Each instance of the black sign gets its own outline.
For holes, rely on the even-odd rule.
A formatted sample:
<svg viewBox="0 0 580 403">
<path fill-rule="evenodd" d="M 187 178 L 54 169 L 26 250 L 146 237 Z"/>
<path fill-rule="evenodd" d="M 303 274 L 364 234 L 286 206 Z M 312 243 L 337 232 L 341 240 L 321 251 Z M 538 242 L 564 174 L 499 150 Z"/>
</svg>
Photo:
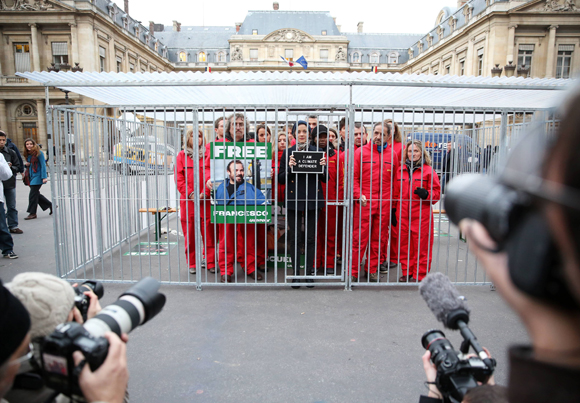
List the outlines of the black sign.
<svg viewBox="0 0 580 403">
<path fill-rule="evenodd" d="M 292 173 L 309 173 L 320 174 L 324 173 L 324 167 L 320 164 L 320 160 L 324 157 L 324 152 L 320 151 L 293 151 L 292 155 L 296 161 L 296 165 L 292 167 Z"/>
</svg>

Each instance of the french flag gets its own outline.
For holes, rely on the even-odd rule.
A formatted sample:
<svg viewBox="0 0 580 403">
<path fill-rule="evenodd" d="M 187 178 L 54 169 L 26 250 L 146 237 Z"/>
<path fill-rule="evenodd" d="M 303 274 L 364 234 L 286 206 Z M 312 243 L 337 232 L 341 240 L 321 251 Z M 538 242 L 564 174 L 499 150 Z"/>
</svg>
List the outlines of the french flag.
<svg viewBox="0 0 580 403">
<path fill-rule="evenodd" d="M 291 67 L 295 66 L 294 65 L 294 63 L 288 60 L 282 56 L 280 56 L 282 60 L 286 63 Z"/>
</svg>

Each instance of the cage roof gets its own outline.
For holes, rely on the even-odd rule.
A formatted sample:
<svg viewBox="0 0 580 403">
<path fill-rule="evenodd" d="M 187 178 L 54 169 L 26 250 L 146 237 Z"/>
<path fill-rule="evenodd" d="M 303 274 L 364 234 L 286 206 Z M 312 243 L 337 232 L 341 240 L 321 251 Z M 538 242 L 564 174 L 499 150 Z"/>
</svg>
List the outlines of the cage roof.
<svg viewBox="0 0 580 403">
<path fill-rule="evenodd" d="M 365 107 L 427 107 L 515 109 L 546 109 L 554 107 L 559 103 L 562 95 L 561 91 L 569 87 L 574 80 L 501 77 L 464 76 L 357 72 L 321 72 L 284 71 L 280 72 L 242 72 L 220 73 L 192 72 L 150 73 L 76 72 L 24 72 L 16 75 L 50 86 L 80 94 L 110 105 L 148 105 L 171 106 L 194 105 L 237 106 L 284 106 L 295 107 L 359 105 Z"/>
</svg>

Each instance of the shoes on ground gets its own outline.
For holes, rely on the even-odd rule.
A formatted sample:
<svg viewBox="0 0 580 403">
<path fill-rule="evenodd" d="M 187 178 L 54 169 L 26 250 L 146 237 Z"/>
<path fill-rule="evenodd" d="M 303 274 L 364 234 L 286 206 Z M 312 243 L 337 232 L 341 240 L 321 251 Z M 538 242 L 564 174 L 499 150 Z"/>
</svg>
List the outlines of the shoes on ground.
<svg viewBox="0 0 580 403">
<path fill-rule="evenodd" d="M 260 264 L 262 265 L 259 265 L 257 270 L 261 272 L 265 272 L 266 270 L 266 265 L 264 264 Z"/>
<path fill-rule="evenodd" d="M 334 268 L 326 268 L 326 274 L 329 275 L 333 275 L 335 273 Z"/>
<path fill-rule="evenodd" d="M 8 231 L 11 233 L 17 234 L 21 234 L 24 232 L 21 229 L 17 228 L 13 228 Z"/>
<path fill-rule="evenodd" d="M 294 284 L 298 283 L 299 284 L 301 282 L 300 279 L 293 279 L 292 282 Z M 299 289 L 300 287 L 300 285 L 294 286 L 296 285 L 292 285 L 291 288 L 294 289 Z"/>
<path fill-rule="evenodd" d="M 49 215 L 52 215 L 53 214 L 53 210 L 51 205 Z"/>
<path fill-rule="evenodd" d="M 254 279 L 258 281 L 262 280 L 263 278 L 260 274 L 255 271 L 251 273 L 248 273 L 248 278 Z"/>
<path fill-rule="evenodd" d="M 29 214 L 28 216 L 23 219 L 25 220 L 29 220 L 38 218 L 37 217 L 37 215 L 35 214 Z"/>
<path fill-rule="evenodd" d="M 414 282 L 417 282 L 417 279 L 413 278 L 413 276 L 411 275 L 407 277 L 406 275 L 399 277 L 399 281 L 400 283 L 404 283 L 408 282 L 410 283 Z"/>
<path fill-rule="evenodd" d="M 358 277 L 355 276 L 351 276 L 351 283 L 358 283 Z"/>
<path fill-rule="evenodd" d="M 211 268 L 209 268 L 209 272 L 211 273 L 215 273 L 216 271 L 215 267 Z"/>
<path fill-rule="evenodd" d="M 368 275 L 369 281 L 371 281 L 375 282 L 379 281 L 379 275 L 376 271 L 375 273 L 369 273 Z"/>
<path fill-rule="evenodd" d="M 234 280 L 233 276 L 229 275 L 222 275 L 221 278 L 220 282 L 225 284 L 227 279 L 227 283 L 233 283 L 234 281 Z"/>
<path fill-rule="evenodd" d="M 6 258 L 12 259 L 16 259 L 18 258 L 18 254 L 17 256 L 12 250 L 11 252 L 9 252 L 5 254 L 3 254 L 3 257 Z"/>
<path fill-rule="evenodd" d="M 196 274 L 196 269 L 195 267 L 191 267 L 190 269 L 189 267 L 189 273 L 192 274 Z"/>
<path fill-rule="evenodd" d="M 314 282 L 314 280 L 312 279 L 305 279 L 304 282 L 307 283 L 313 284 Z M 314 285 L 306 285 L 306 288 L 314 288 Z"/>
<path fill-rule="evenodd" d="M 386 262 L 381 263 L 379 270 L 380 270 L 380 273 L 388 273 L 390 266 L 389 262 L 385 261 Z"/>
</svg>

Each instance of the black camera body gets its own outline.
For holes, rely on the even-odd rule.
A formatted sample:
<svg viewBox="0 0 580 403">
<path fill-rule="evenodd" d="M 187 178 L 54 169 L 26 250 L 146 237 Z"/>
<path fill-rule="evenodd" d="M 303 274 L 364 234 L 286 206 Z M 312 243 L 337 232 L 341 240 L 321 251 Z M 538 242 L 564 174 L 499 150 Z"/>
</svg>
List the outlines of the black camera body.
<svg viewBox="0 0 580 403">
<path fill-rule="evenodd" d="M 444 402 L 461 402 L 466 394 L 469 390 L 478 386 L 478 382 L 485 385 L 495 370 L 495 359 L 491 358 L 493 366 L 489 367 L 483 360 L 478 357 L 461 358 L 459 352 L 455 351 L 451 344 L 442 331 L 436 330 L 430 330 L 423 335 L 421 340 L 423 347 L 431 352 L 431 360 L 437 368 L 436 386 L 443 395 Z"/>
<path fill-rule="evenodd" d="M 104 294 L 104 289 L 103 284 L 97 281 L 89 280 L 79 285 L 73 287 L 75 294 L 74 305 L 80 312 L 84 322 L 87 320 L 87 315 L 90 303 L 90 298 L 83 292 L 89 291 L 93 291 L 97 296 L 100 300 Z"/>
<path fill-rule="evenodd" d="M 104 361 L 107 357 L 109 344 L 107 339 L 103 337 L 96 337 L 90 334 L 82 325 L 75 322 L 60 324 L 53 333 L 45 338 L 42 345 L 41 362 L 46 386 L 67 395 L 83 396 L 78 384 L 79 371 L 75 369 L 73 355 L 74 351 L 81 351 L 92 371 L 96 370 Z"/>
</svg>

